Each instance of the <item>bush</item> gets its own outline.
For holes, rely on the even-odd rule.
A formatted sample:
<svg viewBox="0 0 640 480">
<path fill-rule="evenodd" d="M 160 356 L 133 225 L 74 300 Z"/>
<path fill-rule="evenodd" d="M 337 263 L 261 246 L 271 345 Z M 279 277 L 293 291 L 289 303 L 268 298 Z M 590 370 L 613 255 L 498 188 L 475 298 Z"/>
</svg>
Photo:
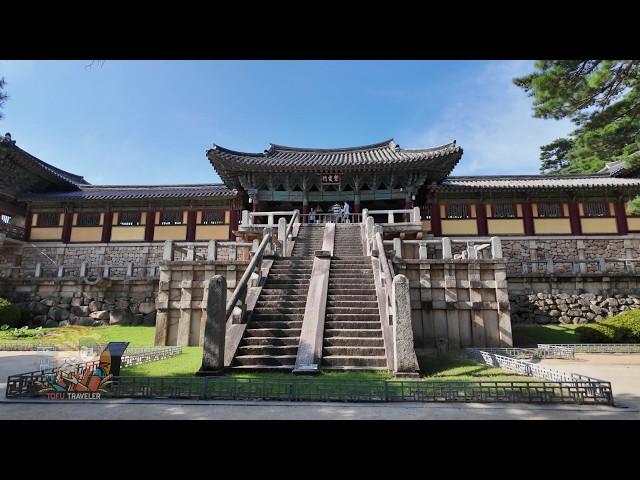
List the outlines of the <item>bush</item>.
<svg viewBox="0 0 640 480">
<path fill-rule="evenodd" d="M 636 310 L 627 311 L 608 319 L 598 324 L 588 324 L 577 328 L 576 333 L 580 342 L 585 343 L 640 343 L 640 311 Z"/>
<path fill-rule="evenodd" d="M 4 298 L 0 298 L 0 325 L 6 324 L 13 328 L 19 326 L 21 319 L 21 309 Z"/>
</svg>

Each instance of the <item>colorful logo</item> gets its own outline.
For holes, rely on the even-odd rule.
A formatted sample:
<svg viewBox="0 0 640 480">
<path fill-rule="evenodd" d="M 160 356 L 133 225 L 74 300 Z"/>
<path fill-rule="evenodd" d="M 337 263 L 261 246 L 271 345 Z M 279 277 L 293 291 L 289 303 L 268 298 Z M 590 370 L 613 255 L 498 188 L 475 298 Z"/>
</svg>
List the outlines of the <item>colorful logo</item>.
<svg viewBox="0 0 640 480">
<path fill-rule="evenodd" d="M 107 387 L 111 384 L 113 375 L 111 373 L 111 354 L 109 350 L 104 350 L 100 356 L 99 363 L 96 367 L 91 367 L 79 372 L 63 367 L 53 372 L 44 375 L 42 381 L 35 382 L 40 389 L 37 393 L 40 395 L 45 395 L 51 400 L 57 400 L 70 399 L 74 400 L 101 399 L 101 393 L 106 392 Z"/>
</svg>

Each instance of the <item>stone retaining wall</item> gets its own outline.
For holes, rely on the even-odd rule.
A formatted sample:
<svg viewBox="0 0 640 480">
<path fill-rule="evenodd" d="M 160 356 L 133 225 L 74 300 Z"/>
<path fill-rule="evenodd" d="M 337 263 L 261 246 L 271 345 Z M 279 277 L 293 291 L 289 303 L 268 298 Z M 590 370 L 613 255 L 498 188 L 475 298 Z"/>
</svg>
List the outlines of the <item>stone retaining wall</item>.
<svg viewBox="0 0 640 480">
<path fill-rule="evenodd" d="M 640 297 L 635 294 L 606 296 L 590 293 L 576 294 L 558 293 L 560 294 L 539 293 L 526 295 L 510 295 L 511 313 L 511 319 L 513 323 L 526 323 L 543 324 L 556 323 L 573 324 L 593 322 L 599 322 L 620 312 L 640 308 Z"/>
<path fill-rule="evenodd" d="M 70 325 L 97 326 L 114 324 L 129 325 L 155 325 L 155 302 L 159 282 L 145 279 L 123 280 L 107 280 L 94 285 L 88 285 L 83 280 L 75 279 L 54 280 L 38 279 L 13 280 L 0 280 L 0 297 L 7 298 L 24 309 L 23 324 L 33 327 L 52 327 Z"/>
</svg>

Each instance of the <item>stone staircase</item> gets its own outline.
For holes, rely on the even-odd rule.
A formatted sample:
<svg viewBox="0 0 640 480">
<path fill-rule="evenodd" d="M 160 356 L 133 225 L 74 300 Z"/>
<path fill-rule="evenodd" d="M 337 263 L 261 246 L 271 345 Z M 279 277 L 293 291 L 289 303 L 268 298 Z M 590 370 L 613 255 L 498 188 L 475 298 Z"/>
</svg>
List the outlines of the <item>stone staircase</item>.
<svg viewBox="0 0 640 480">
<path fill-rule="evenodd" d="M 376 293 L 371 263 L 371 258 L 363 255 L 363 249 L 359 224 L 336 224 L 334 244 L 334 257 L 331 262 L 325 320 L 322 368 L 342 370 L 349 369 L 378 370 L 387 370 L 387 364 Z"/>
<path fill-rule="evenodd" d="M 324 229 L 324 225 L 301 225 L 291 257 L 275 259 L 270 269 L 268 277 L 258 299 L 232 364 L 233 370 L 278 370 L 289 371 L 294 368 L 313 264 L 313 253 L 322 248 Z"/>
<path fill-rule="evenodd" d="M 313 264 L 313 258 L 290 257 L 276 259 L 270 269 L 268 277 L 258 299 L 231 367 L 235 370 L 278 370 L 289 371 L 294 368 L 304 314 L 308 288 Z"/>
<path fill-rule="evenodd" d="M 316 250 L 321 250 L 323 245 L 324 228 L 324 224 L 303 224 L 300 227 L 292 252 L 292 257 L 307 257 L 312 259 Z"/>
</svg>

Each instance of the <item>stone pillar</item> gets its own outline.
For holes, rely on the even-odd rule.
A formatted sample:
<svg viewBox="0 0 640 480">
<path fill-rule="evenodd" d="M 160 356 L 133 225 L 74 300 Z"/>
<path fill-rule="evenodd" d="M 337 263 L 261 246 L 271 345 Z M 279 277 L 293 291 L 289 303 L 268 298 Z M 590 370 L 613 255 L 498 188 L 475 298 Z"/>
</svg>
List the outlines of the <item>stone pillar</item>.
<svg viewBox="0 0 640 480">
<path fill-rule="evenodd" d="M 477 203 L 476 206 L 476 218 L 478 234 L 480 236 L 488 236 L 488 225 L 486 211 L 486 205 L 483 203 Z"/>
<path fill-rule="evenodd" d="M 278 240 L 280 243 L 282 249 L 281 256 L 286 258 L 287 254 L 287 240 L 286 235 L 287 223 L 285 218 L 281 217 L 278 221 Z"/>
<path fill-rule="evenodd" d="M 202 365 L 196 376 L 206 376 L 219 375 L 223 373 L 224 369 L 225 338 L 226 330 L 226 317 L 227 283 L 225 277 L 221 275 L 215 275 L 209 280 L 208 287 L 206 324 L 204 333 L 203 356 Z"/>
<path fill-rule="evenodd" d="M 410 292 L 409 281 L 407 277 L 403 275 L 396 275 L 393 280 L 392 285 L 392 296 L 394 303 L 394 317 L 393 330 L 394 352 L 394 375 L 399 376 L 418 376 L 419 369 L 416 355 L 415 353 L 411 315 Z"/>
</svg>

